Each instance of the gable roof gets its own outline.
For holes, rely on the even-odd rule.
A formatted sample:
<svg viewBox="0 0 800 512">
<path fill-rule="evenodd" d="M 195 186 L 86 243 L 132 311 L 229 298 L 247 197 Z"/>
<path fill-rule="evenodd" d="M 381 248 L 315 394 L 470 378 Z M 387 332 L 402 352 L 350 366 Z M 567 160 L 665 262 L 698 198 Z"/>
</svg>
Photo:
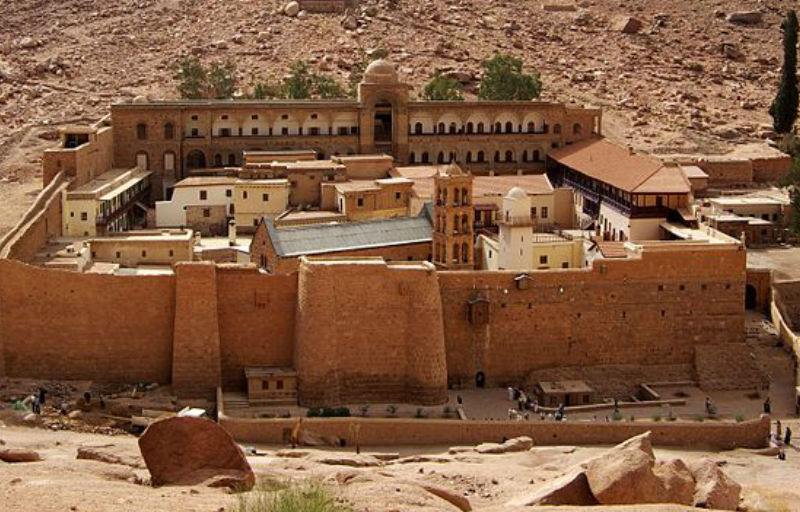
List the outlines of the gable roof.
<svg viewBox="0 0 800 512">
<path fill-rule="evenodd" d="M 634 152 L 629 148 L 621 146 L 601 137 L 593 137 L 572 144 L 563 148 L 555 150 L 548 154 L 549 158 L 586 176 L 631 193 L 689 193 L 691 188 L 687 178 L 678 166 L 669 166 L 655 158 Z"/>
<path fill-rule="evenodd" d="M 308 255 L 429 242 L 432 241 L 432 225 L 426 214 L 415 217 L 384 219 L 357 222 L 324 224 L 290 228 L 276 228 L 272 219 L 264 219 L 269 236 L 276 253 L 279 257 L 294 257 L 302 255 Z"/>
</svg>

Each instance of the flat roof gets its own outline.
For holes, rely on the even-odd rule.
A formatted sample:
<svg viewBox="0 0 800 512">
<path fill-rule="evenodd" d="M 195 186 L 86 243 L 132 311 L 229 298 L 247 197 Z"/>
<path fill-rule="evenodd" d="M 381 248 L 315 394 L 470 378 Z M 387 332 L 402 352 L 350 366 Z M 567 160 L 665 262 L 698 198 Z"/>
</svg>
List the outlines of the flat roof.
<svg viewBox="0 0 800 512">
<path fill-rule="evenodd" d="M 585 381 L 579 380 L 567 380 L 563 381 L 541 381 L 537 383 L 544 393 L 591 393 L 594 391 Z"/>
<path fill-rule="evenodd" d="M 677 165 L 666 165 L 659 160 L 650 156 L 637 153 L 631 149 L 619 145 L 601 137 L 593 137 L 550 152 L 547 157 L 581 174 L 631 193 L 664 194 L 683 194 L 691 192 L 691 187 L 685 175 Z"/>
<path fill-rule="evenodd" d="M 216 186 L 235 185 L 239 178 L 233 177 L 207 176 L 192 176 L 175 183 L 174 188 L 180 188 L 204 186 Z"/>
<path fill-rule="evenodd" d="M 131 242 L 154 241 L 187 241 L 193 239 L 193 231 L 190 229 L 183 230 L 169 229 L 163 230 L 154 230 L 132 231 L 119 232 L 119 234 L 101 237 L 97 237 L 89 239 L 89 243 L 104 242 L 112 243 L 113 242 Z"/>
<path fill-rule="evenodd" d="M 291 257 L 372 248 L 428 242 L 432 241 L 432 226 L 426 215 L 414 217 L 396 218 L 344 223 L 318 224 L 305 226 L 276 228 L 272 219 L 264 219 L 271 240 L 277 255 L 281 257 Z"/>
<path fill-rule="evenodd" d="M 245 367 L 245 378 L 280 376 L 288 377 L 297 376 L 297 372 L 294 368 L 278 367 Z"/>
<path fill-rule="evenodd" d="M 780 206 L 788 203 L 776 199 L 758 196 L 742 196 L 732 197 L 727 197 L 710 198 L 709 203 L 727 206 L 747 206 L 745 205 L 754 206 Z"/>
<path fill-rule="evenodd" d="M 95 198 L 102 193 L 104 199 L 117 195 L 126 189 L 132 186 L 151 174 L 153 174 L 149 171 L 145 171 L 135 168 L 116 168 L 109 170 L 86 183 L 67 192 L 67 196 L 75 199 L 83 198 Z"/>
<path fill-rule="evenodd" d="M 524 174 L 518 175 L 474 176 L 472 186 L 473 198 L 477 198 L 489 196 L 503 196 L 514 186 L 521 188 L 529 195 L 552 194 L 554 189 L 546 174 Z M 414 182 L 413 189 L 418 198 L 429 199 L 433 197 L 434 189 L 434 176 L 445 169 L 447 165 L 437 166 L 414 166 L 396 167 L 390 171 L 390 175 L 395 178 L 405 178 Z"/>
<path fill-rule="evenodd" d="M 685 175 L 690 179 L 698 179 L 709 178 L 708 174 L 703 171 L 700 167 L 693 165 L 682 165 L 681 168 Z"/>
</svg>

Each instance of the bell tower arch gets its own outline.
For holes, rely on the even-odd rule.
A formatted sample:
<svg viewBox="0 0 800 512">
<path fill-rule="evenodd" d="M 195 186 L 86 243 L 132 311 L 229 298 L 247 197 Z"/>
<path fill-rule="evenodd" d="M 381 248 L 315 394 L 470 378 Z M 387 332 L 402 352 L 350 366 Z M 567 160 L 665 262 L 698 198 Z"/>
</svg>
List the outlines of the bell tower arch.
<svg viewBox="0 0 800 512">
<path fill-rule="evenodd" d="M 408 156 L 408 106 L 410 85 L 399 83 L 397 73 L 393 64 L 382 58 L 371 63 L 367 68 L 358 89 L 359 111 L 359 144 L 361 153 L 386 153 L 392 155 L 398 163 L 406 163 Z"/>
</svg>

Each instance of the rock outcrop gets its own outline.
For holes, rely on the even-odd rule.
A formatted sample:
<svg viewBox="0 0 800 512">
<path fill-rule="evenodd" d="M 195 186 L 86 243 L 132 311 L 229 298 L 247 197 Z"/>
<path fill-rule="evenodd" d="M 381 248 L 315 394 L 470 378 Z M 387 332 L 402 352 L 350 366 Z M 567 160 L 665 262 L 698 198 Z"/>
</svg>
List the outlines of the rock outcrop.
<svg viewBox="0 0 800 512">
<path fill-rule="evenodd" d="M 11 463 L 35 462 L 41 460 L 40 456 L 37 452 L 29 450 L 13 449 L 0 450 L 0 461 Z"/>
<path fill-rule="evenodd" d="M 511 507 L 523 506 L 558 505 L 591 506 L 599 503 L 592 493 L 585 472 L 581 471 L 574 471 L 563 476 L 547 482 L 532 493 L 509 501 L 507 505 Z"/>
<path fill-rule="evenodd" d="M 513 438 L 508 440 L 503 443 L 484 443 L 475 447 L 475 451 L 482 454 L 499 454 L 513 452 L 528 451 L 533 445 L 533 441 L 530 437 L 524 436 Z"/>
<path fill-rule="evenodd" d="M 695 482 L 691 472 L 684 462 L 679 459 L 673 459 L 663 462 L 657 462 L 654 468 L 654 473 L 660 481 L 663 489 L 662 498 L 664 502 L 675 503 L 689 505 L 693 504 L 693 498 L 695 486 Z"/>
<path fill-rule="evenodd" d="M 224 477 L 224 486 L 247 490 L 252 488 L 255 482 L 255 476 L 241 449 L 224 429 L 214 422 L 207 419 L 172 417 L 156 421 L 149 426 L 139 440 L 139 446 L 146 465 L 151 475 L 153 485 L 157 486 L 169 484 L 180 485 L 195 485 L 216 477 L 216 485 L 219 485 L 219 477 Z"/>
<path fill-rule="evenodd" d="M 723 510 L 736 510 L 739 504 L 741 491 L 741 485 L 731 479 L 711 460 L 704 459 L 690 465 L 689 468 L 696 482 L 693 503 L 697 507 Z"/>
</svg>

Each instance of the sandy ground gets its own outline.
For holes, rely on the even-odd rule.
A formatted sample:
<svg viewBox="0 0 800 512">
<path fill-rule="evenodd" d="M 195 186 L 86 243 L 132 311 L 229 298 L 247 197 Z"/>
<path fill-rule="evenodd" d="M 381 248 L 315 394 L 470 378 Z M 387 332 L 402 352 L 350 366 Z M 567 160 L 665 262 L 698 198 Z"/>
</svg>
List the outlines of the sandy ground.
<svg viewBox="0 0 800 512">
<path fill-rule="evenodd" d="M 154 488 L 132 483 L 133 470 L 125 466 L 75 459 L 77 447 L 84 445 L 112 445 L 120 453 L 134 455 L 138 452 L 135 438 L 131 436 L 112 438 L 89 434 L 57 432 L 21 427 L 0 428 L 0 436 L 9 447 L 36 449 L 45 459 L 38 463 L 0 465 L 0 499 L 4 510 L 31 511 L 62 511 L 66 510 L 101 511 L 208 511 L 233 510 L 237 499 L 223 491 L 200 486 Z M 409 480 L 433 483 L 466 495 L 477 510 L 503 505 L 507 501 L 532 489 L 533 485 L 556 476 L 566 468 L 602 452 L 605 447 L 544 447 L 521 453 L 498 455 L 465 454 L 447 457 L 445 447 L 423 449 L 405 448 L 398 451 L 407 454 L 441 454 L 443 461 L 387 465 L 379 468 L 352 469 L 345 466 L 321 464 L 314 459 L 331 453 L 308 448 L 308 456 L 300 458 L 282 458 L 269 455 L 248 458 L 260 480 L 281 480 L 332 479 L 334 475 L 343 471 L 355 471 L 376 476 L 378 472 L 397 481 Z M 686 461 L 708 456 L 723 464 L 727 474 L 743 485 L 743 497 L 750 510 L 800 510 L 800 493 L 796 486 L 800 465 L 800 451 L 795 444 L 785 461 L 753 454 L 745 450 L 715 453 L 656 449 L 658 459 L 681 458 Z M 413 493 L 405 485 L 390 483 L 362 488 L 357 493 L 347 487 L 335 489 L 358 510 L 455 510 L 444 501 Z M 786 421 L 800 432 L 800 421 Z M 394 447 L 375 451 L 398 452 Z M 259 447 L 268 450 L 277 447 Z"/>
</svg>

